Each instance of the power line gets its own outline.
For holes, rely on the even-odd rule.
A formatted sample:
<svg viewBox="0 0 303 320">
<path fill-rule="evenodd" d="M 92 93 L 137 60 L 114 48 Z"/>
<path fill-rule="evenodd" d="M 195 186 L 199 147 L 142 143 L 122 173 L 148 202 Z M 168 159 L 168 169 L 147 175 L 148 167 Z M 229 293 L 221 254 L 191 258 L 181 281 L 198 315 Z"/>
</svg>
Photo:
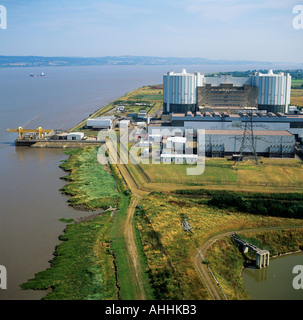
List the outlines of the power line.
<svg viewBox="0 0 303 320">
<path fill-rule="evenodd" d="M 252 157 L 254 161 L 257 166 L 260 166 L 259 160 L 257 154 L 255 146 L 255 140 L 253 124 L 253 115 L 251 110 L 247 111 L 244 117 L 244 129 L 240 147 L 239 152 L 239 156 L 235 163 L 236 164 L 236 168 L 238 168 L 239 161 L 243 160 L 244 154 L 246 152 L 253 155 L 252 156 Z"/>
</svg>

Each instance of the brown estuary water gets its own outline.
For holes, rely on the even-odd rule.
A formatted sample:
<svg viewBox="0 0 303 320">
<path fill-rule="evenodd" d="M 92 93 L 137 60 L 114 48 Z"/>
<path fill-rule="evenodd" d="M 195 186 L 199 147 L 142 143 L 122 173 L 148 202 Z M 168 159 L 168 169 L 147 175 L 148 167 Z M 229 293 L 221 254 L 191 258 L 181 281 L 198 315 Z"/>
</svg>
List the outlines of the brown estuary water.
<svg viewBox="0 0 303 320">
<path fill-rule="evenodd" d="M 7 132 L 6 128 L 17 128 L 25 125 L 37 117 L 27 128 L 35 128 L 40 127 L 54 129 L 69 129 L 93 112 L 113 100 L 132 90 L 145 85 L 162 83 L 162 75 L 171 70 L 178 72 L 184 67 L 190 72 L 198 71 L 202 73 L 223 71 L 250 70 L 259 67 L 250 65 L 234 66 L 218 66 L 120 66 L 74 67 L 25 68 L 14 68 L 0 69 L 0 165 L 1 169 L 0 198 L 0 265 L 5 266 L 7 273 L 7 289 L 0 289 L 0 300 L 37 300 L 46 295 L 45 291 L 20 290 L 20 285 L 36 273 L 49 267 L 49 262 L 53 257 L 54 248 L 59 242 L 58 237 L 63 231 L 66 225 L 58 219 L 65 218 L 76 218 L 89 213 L 76 211 L 67 206 L 67 197 L 62 195 L 59 190 L 65 183 L 59 178 L 65 174 L 59 167 L 61 161 L 67 157 L 61 149 L 39 149 L 24 147 L 17 147 L 13 144 L 16 134 Z M 30 77 L 30 74 L 39 74 L 45 72 L 45 77 Z"/>
<path fill-rule="evenodd" d="M 303 274 L 295 273 L 293 271 L 295 266 L 301 265 L 303 269 L 303 253 L 294 254 L 286 255 L 271 259 L 268 267 L 260 269 L 254 268 L 247 268 L 243 269 L 242 276 L 245 288 L 248 293 L 253 300 L 303 300 Z M 301 283 L 301 289 L 296 288 L 293 284 L 294 281 Z M 301 281 L 295 279 L 301 275 Z"/>
</svg>

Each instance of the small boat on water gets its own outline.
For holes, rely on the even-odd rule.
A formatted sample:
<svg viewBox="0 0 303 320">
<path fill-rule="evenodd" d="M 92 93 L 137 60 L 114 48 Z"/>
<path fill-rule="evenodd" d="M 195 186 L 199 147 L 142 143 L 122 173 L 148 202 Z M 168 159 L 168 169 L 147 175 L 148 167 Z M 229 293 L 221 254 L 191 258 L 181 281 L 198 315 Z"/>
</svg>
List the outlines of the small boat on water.
<svg viewBox="0 0 303 320">
<path fill-rule="evenodd" d="M 41 77 L 45 76 L 45 73 L 41 72 L 43 73 L 41 73 L 38 75 L 30 74 L 30 77 Z"/>
</svg>

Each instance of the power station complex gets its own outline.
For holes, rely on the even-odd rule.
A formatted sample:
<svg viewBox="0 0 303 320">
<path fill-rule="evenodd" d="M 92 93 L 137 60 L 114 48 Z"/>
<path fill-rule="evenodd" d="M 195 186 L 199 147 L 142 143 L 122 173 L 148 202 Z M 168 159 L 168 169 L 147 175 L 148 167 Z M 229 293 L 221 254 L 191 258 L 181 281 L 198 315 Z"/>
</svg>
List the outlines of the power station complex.
<svg viewBox="0 0 303 320">
<path fill-rule="evenodd" d="M 278 157 L 294 157 L 296 141 L 303 139 L 303 114 L 289 114 L 291 86 L 291 74 L 281 72 L 276 74 L 271 70 L 266 73 L 254 72 L 248 77 L 234 77 L 229 74 L 208 77 L 198 72 L 188 73 L 183 69 L 181 73 L 169 72 L 163 76 L 163 111 L 161 124 L 150 124 L 148 128 L 149 138 L 154 139 L 160 131 L 165 133 L 165 139 L 170 135 L 179 137 L 178 144 L 183 143 L 183 147 L 173 148 L 168 149 L 164 143 L 162 147 L 161 158 L 164 162 L 174 161 L 180 163 L 184 160 L 195 161 L 195 157 L 203 152 L 206 156 L 214 157 L 218 156 L 235 155 L 240 153 L 249 155 L 253 153 L 261 156 Z M 248 144 L 243 149 L 244 139 L 250 140 Z M 196 145 L 190 149 L 189 145 Z M 191 149 L 195 151 L 186 152 Z"/>
<path fill-rule="evenodd" d="M 214 108 L 256 108 L 260 110 L 265 110 L 269 112 L 274 112 L 287 113 L 290 102 L 291 80 L 291 75 L 282 73 L 274 74 L 270 69 L 267 75 L 259 72 L 254 73 L 249 77 L 233 77 L 230 75 L 221 75 L 217 77 L 207 77 L 197 72 L 193 74 L 187 73 L 184 68 L 181 73 L 175 73 L 172 71 L 163 76 L 163 103 L 164 105 L 163 112 L 167 114 L 172 113 L 185 113 L 188 111 L 195 112 L 201 109 Z"/>
</svg>

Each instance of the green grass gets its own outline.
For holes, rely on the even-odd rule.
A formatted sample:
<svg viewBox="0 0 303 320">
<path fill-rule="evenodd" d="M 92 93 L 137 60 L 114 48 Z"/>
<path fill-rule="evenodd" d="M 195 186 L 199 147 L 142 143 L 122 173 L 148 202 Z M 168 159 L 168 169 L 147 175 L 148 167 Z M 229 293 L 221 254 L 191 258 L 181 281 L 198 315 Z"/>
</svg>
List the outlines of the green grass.
<svg viewBox="0 0 303 320">
<path fill-rule="evenodd" d="M 60 239 L 62 241 L 56 248 L 50 268 L 35 275 L 35 277 L 22 284 L 22 289 L 30 289 L 39 290 L 54 289 L 43 299 L 50 300 L 114 300 L 118 299 L 133 300 L 135 290 L 131 278 L 131 271 L 129 267 L 123 230 L 130 199 L 129 192 L 121 180 L 115 167 L 111 165 L 111 177 L 116 184 L 118 199 L 118 210 L 113 218 L 106 212 L 92 220 L 75 224 L 71 220 L 61 219 L 62 222 L 69 223 Z M 69 152 L 71 161 L 65 161 L 63 165 L 66 170 L 72 170 L 87 162 L 88 154 L 94 154 L 94 148 L 81 150 L 73 150 Z M 102 181 L 95 180 L 92 175 L 87 175 L 91 180 L 91 189 L 98 188 L 98 185 L 107 183 L 105 176 L 101 176 Z M 81 175 L 72 177 L 77 180 Z"/>
<path fill-rule="evenodd" d="M 54 254 L 54 258 L 51 262 L 50 268 L 35 275 L 35 278 L 31 279 L 27 282 L 21 285 L 21 289 L 45 290 L 50 288 L 54 289 L 46 295 L 45 300 L 96 300 L 117 299 L 117 290 L 114 270 L 112 260 L 112 256 L 106 247 L 107 241 L 112 223 L 110 215 L 108 214 L 92 221 L 76 224 L 68 224 L 64 233 L 60 238 L 61 242 L 57 247 Z M 101 240 L 102 245 L 98 244 Z"/>
<path fill-rule="evenodd" d="M 120 300 L 134 300 L 134 293 L 135 291 L 134 286 L 131 280 L 131 272 L 129 268 L 128 260 L 127 255 L 127 247 L 125 242 L 124 233 L 124 224 L 126 219 L 130 198 L 130 197 L 122 194 L 121 198 L 119 214 L 116 216 L 116 220 L 111 233 L 111 250 L 113 250 L 115 256 L 115 260 L 117 267 L 117 271 L 118 281 L 120 289 Z"/>
<path fill-rule="evenodd" d="M 135 217 L 134 221 L 135 225 L 134 231 L 135 229 L 135 235 L 136 245 L 139 253 L 141 268 L 141 273 L 143 280 L 145 284 L 144 287 L 147 301 L 148 300 L 152 300 L 156 299 L 154 290 L 153 290 L 150 279 L 150 275 L 148 271 L 149 270 L 148 263 L 148 262 L 144 253 L 144 249 L 142 243 L 142 241 L 139 230 L 138 231 L 137 224 L 138 226 L 137 216 L 140 215 L 140 207 L 137 206 L 135 213 Z"/>
<path fill-rule="evenodd" d="M 69 203 L 76 208 L 79 207 L 82 209 L 93 210 L 97 208 L 107 208 L 111 206 L 114 207 L 117 203 L 119 195 L 117 189 L 117 184 L 111 175 L 97 160 L 97 154 L 98 150 L 97 147 L 90 147 L 67 152 L 70 156 L 65 162 L 60 165 L 61 168 L 71 173 L 63 178 L 69 181 L 61 190 L 64 194 L 71 196 Z"/>
<path fill-rule="evenodd" d="M 252 163 L 252 161 L 245 161 L 240 163 L 237 170 L 234 161 L 229 161 L 224 158 L 207 158 L 205 162 L 205 169 L 203 173 L 199 175 L 187 175 L 187 168 L 196 167 L 195 165 L 179 164 L 172 163 L 168 164 L 159 163 L 153 164 L 142 164 L 141 166 L 150 178 L 152 183 L 156 183 L 160 184 L 161 190 L 164 190 L 166 183 L 169 187 L 169 184 L 193 186 L 200 186 L 205 185 L 224 189 L 233 186 L 248 186 L 256 189 L 267 186 L 279 190 L 281 187 L 301 190 L 303 185 L 302 162 L 296 159 L 276 159 L 262 158 L 262 162 L 259 167 Z"/>
<path fill-rule="evenodd" d="M 292 80 L 291 83 L 292 88 L 297 89 L 303 88 L 303 80 Z"/>
<path fill-rule="evenodd" d="M 133 99 L 140 100 L 144 100 L 148 101 L 153 100 L 151 101 L 156 100 L 161 100 L 162 102 L 163 98 L 163 95 L 161 94 L 152 94 L 154 95 L 148 94 L 143 94 L 139 95 L 136 95 L 132 97 Z"/>
<path fill-rule="evenodd" d="M 154 192 L 143 198 L 140 204 L 140 209 L 136 217 L 137 227 L 149 270 L 150 280 L 157 299 L 188 299 L 192 300 L 203 299 L 208 299 L 209 297 L 194 268 L 192 259 L 197 253 L 196 248 L 201 246 L 207 240 L 221 233 L 238 230 L 264 228 L 283 226 L 302 226 L 302 219 L 285 218 L 267 215 L 257 211 L 251 214 L 228 208 L 221 209 L 203 202 L 198 203 L 195 194 L 190 198 L 182 195 L 174 196 L 167 193 L 158 193 Z M 241 299 L 247 297 L 240 282 L 240 272 L 244 262 L 237 250 L 230 248 L 232 244 L 219 242 L 219 253 L 211 260 L 212 249 L 207 257 L 211 267 L 216 271 L 216 275 L 224 287 L 224 292 L 232 299 Z M 192 228 L 192 232 L 184 231 L 181 224 L 185 217 Z M 300 195 L 289 195 L 294 198 Z M 296 250 L 297 246 L 289 245 Z M 272 197 L 280 197 L 273 193 Z M 279 243 L 278 237 L 274 240 Z M 268 241 L 267 237 L 264 242 Z"/>
</svg>

